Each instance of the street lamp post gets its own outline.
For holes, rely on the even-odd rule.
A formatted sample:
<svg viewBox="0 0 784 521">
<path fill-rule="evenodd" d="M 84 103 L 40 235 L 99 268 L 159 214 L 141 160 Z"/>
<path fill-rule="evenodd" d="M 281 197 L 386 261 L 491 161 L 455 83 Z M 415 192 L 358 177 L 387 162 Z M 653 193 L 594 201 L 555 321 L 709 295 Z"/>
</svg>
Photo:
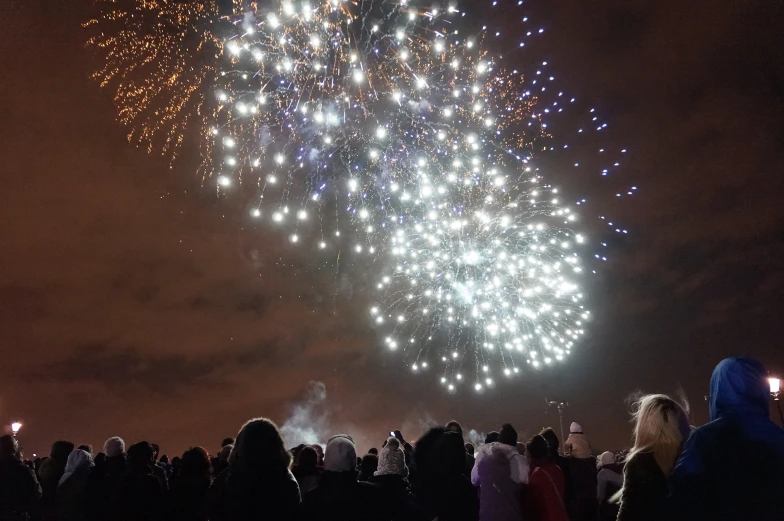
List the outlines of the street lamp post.
<svg viewBox="0 0 784 521">
<path fill-rule="evenodd" d="M 16 437 L 18 433 L 22 426 L 22 423 L 18 422 L 14 422 L 11 424 L 11 428 L 13 436 Z"/>
<path fill-rule="evenodd" d="M 561 447 L 565 442 L 564 434 L 563 413 L 564 409 L 568 406 L 568 402 L 549 401 L 548 406 L 551 407 L 556 407 L 558 411 L 561 437 Z"/>
<path fill-rule="evenodd" d="M 784 415 L 782 411 L 780 400 L 780 391 L 781 393 L 780 384 L 781 382 L 779 378 L 774 378 L 772 377 L 768 379 L 770 387 L 770 393 L 776 405 L 781 423 L 784 427 Z"/>
</svg>

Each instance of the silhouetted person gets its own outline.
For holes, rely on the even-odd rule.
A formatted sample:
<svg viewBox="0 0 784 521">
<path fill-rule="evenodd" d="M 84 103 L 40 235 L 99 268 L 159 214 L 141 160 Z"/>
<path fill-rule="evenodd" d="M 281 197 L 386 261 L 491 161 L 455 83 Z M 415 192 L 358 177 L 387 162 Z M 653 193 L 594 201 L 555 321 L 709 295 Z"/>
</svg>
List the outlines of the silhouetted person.
<svg viewBox="0 0 784 521">
<path fill-rule="evenodd" d="M 55 502 L 57 488 L 60 479 L 64 474 L 67 461 L 70 454 L 74 448 L 74 444 L 67 441 L 57 441 L 53 445 L 48 459 L 42 463 L 39 472 L 39 478 L 42 490 L 41 507 L 41 516 L 44 521 L 48 520 L 52 520 L 56 519 Z"/>
<path fill-rule="evenodd" d="M 155 521 L 163 518 L 164 512 L 164 492 L 159 478 L 153 474 L 154 460 L 154 452 L 152 446 L 146 442 L 140 442 L 129 447 L 127 455 L 128 470 L 119 477 L 112 500 L 113 518 L 117 521 Z"/>
<path fill-rule="evenodd" d="M 36 504 L 41 498 L 42 492 L 34 471 L 27 466 L 20 460 L 17 440 L 12 435 L 2 435 L 0 439 L 0 519 L 27 519 L 34 509 Z"/>
<path fill-rule="evenodd" d="M 86 513 L 88 520 L 93 521 L 106 521 L 111 519 L 112 514 L 111 501 L 119 479 L 127 470 L 128 466 L 124 440 L 116 436 L 106 440 L 103 447 L 103 458 L 101 454 L 96 457 L 95 466 L 88 476 Z"/>
<path fill-rule="evenodd" d="M 568 510 L 573 502 L 573 498 L 574 494 L 570 485 L 570 470 L 569 459 L 563 456 L 559 453 L 560 441 L 555 431 L 552 427 L 546 427 L 538 434 L 543 437 L 547 443 L 548 453 L 548 457 L 560 468 L 565 480 L 565 496 L 564 500 Z"/>
<path fill-rule="evenodd" d="M 362 457 L 358 477 L 358 481 L 369 481 L 376 471 L 378 467 L 378 456 L 373 454 L 367 454 Z"/>
<path fill-rule="evenodd" d="M 60 480 L 56 494 L 56 503 L 57 521 L 86 521 L 87 488 L 89 475 L 94 464 L 90 453 L 81 449 L 76 449 L 69 455 L 64 473 Z"/>
<path fill-rule="evenodd" d="M 158 478 L 161 483 L 164 494 L 168 491 L 169 487 L 168 478 L 166 471 L 159 463 L 158 460 L 160 449 L 158 445 L 153 443 L 151 445 L 154 454 L 153 459 L 152 473 Z"/>
<path fill-rule="evenodd" d="M 180 461 L 180 467 L 177 479 L 172 482 L 168 499 L 169 521 L 207 521 L 209 517 L 207 501 L 211 480 L 211 468 L 210 459 L 205 449 L 198 447 L 192 447 L 184 453 Z"/>
<path fill-rule="evenodd" d="M 249 421 L 244 425 L 237 436 L 235 445 L 229 459 L 229 467 L 215 479 L 213 492 L 214 498 L 211 519 L 225 521 L 250 521 L 254 520 L 281 521 L 294 519 L 298 512 L 300 501 L 299 487 L 289 468 L 291 461 L 291 455 L 285 448 L 277 427 L 271 420 L 258 418 Z"/>
<path fill-rule="evenodd" d="M 385 444 L 378 458 L 378 467 L 370 481 L 377 487 L 380 492 L 383 518 L 392 521 L 413 521 L 416 517 L 416 508 L 414 499 L 408 479 L 408 470 L 405 459 L 405 454 L 397 438 L 389 438 Z"/>
<path fill-rule="evenodd" d="M 552 458 L 548 444 L 541 435 L 537 435 L 529 442 L 527 449 L 532 469 L 527 489 L 524 494 L 523 518 L 527 521 L 568 521 L 568 517 L 565 502 L 565 481 L 561 471 Z"/>
<path fill-rule="evenodd" d="M 312 446 L 305 446 L 299 453 L 297 462 L 292 471 L 299 485 L 300 493 L 303 497 L 308 492 L 317 486 L 321 475 L 321 469 L 317 466 L 318 462 L 318 453 Z"/>
<path fill-rule="evenodd" d="M 769 419 L 769 385 L 765 368 L 755 360 L 737 357 L 722 360 L 714 370 L 710 383 L 710 422 L 696 429 L 688 439 L 672 476 L 671 485 L 672 495 L 667 514 L 673 520 L 771 521 L 784 519 L 784 431 Z"/>
<path fill-rule="evenodd" d="M 358 481 L 355 467 L 356 449 L 352 439 L 346 435 L 339 435 L 331 437 L 327 444 L 324 460 L 324 469 L 318 486 L 305 495 L 303 503 L 303 519 L 307 521 L 377 521 L 381 516 L 379 490 L 370 483 Z"/>
<path fill-rule="evenodd" d="M 213 472 L 215 476 L 221 473 L 228 468 L 229 464 L 229 457 L 234 447 L 234 444 L 227 444 L 222 447 L 217 457 L 212 459 Z"/>
<path fill-rule="evenodd" d="M 439 521 L 477 521 L 479 513 L 479 506 L 476 488 L 472 486 L 469 478 L 465 477 L 465 452 L 464 443 L 460 435 L 455 432 L 447 431 L 441 427 L 434 427 L 427 431 L 416 443 L 414 454 L 414 462 L 417 472 L 412 488 L 419 509 L 426 519 L 438 517 Z"/>
<path fill-rule="evenodd" d="M 462 474 L 471 480 L 471 473 L 475 463 L 473 445 L 471 445 L 472 449 L 470 452 L 466 449 L 465 466 Z M 454 432 L 458 434 L 462 440 L 464 439 L 464 435 L 462 427 L 456 420 L 451 420 L 445 425 L 445 430 L 449 432 Z"/>
</svg>

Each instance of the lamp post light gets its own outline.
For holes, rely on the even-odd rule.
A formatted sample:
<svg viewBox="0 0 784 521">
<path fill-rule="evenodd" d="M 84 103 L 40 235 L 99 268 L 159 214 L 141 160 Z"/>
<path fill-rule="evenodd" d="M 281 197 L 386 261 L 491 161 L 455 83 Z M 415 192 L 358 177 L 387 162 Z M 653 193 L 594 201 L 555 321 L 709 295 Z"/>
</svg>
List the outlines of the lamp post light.
<svg viewBox="0 0 784 521">
<path fill-rule="evenodd" d="M 18 433 L 22 426 L 22 423 L 18 422 L 14 422 L 11 424 L 11 428 L 13 436 L 16 437 Z"/>
<path fill-rule="evenodd" d="M 780 384 L 781 382 L 779 378 L 770 377 L 772 378 L 768 378 L 770 389 L 770 393 L 776 405 L 782 426 L 784 426 L 784 415 L 782 411 L 780 400 L 780 391 L 781 393 Z"/>
</svg>

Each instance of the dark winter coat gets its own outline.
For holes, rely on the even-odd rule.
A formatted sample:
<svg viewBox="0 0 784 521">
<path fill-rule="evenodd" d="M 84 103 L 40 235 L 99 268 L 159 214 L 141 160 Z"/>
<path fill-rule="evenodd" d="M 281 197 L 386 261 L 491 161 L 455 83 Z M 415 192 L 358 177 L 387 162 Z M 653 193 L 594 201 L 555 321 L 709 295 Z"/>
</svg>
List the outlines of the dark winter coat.
<svg viewBox="0 0 784 521">
<path fill-rule="evenodd" d="M 658 519 L 664 500 L 668 490 L 666 477 L 656 461 L 652 452 L 641 452 L 634 455 L 626 464 L 624 470 L 624 483 L 619 512 L 617 521 L 654 521 Z"/>
<path fill-rule="evenodd" d="M 111 502 L 114 521 L 156 521 L 163 519 L 165 506 L 164 499 L 164 493 L 159 479 L 152 472 L 151 468 L 147 467 L 143 469 L 130 469 L 124 474 L 119 477 Z"/>
<path fill-rule="evenodd" d="M 211 521 L 286 521 L 296 519 L 299 511 L 300 501 L 299 487 L 293 475 L 287 470 L 279 476 L 260 475 L 236 462 L 235 466 L 230 466 L 214 480 L 210 493 L 211 497 Z"/>
<path fill-rule="evenodd" d="M 306 521 L 377 521 L 381 519 L 382 505 L 382 499 L 379 489 L 370 483 L 357 481 L 357 475 L 354 471 L 342 472 L 324 471 L 318 486 L 305 495 L 303 506 L 302 519 Z"/>
<path fill-rule="evenodd" d="M 784 519 L 784 431 L 769 419 L 769 388 L 766 371 L 758 362 L 745 358 L 728 358 L 719 363 L 712 375 L 710 386 L 710 414 L 711 422 L 695 430 L 686 442 L 671 479 L 672 494 L 667 503 L 667 519 L 677 520 L 768 521 Z"/>
<path fill-rule="evenodd" d="M 459 474 L 440 480 L 436 483 L 422 483 L 414 489 L 418 512 L 422 513 L 425 519 L 431 519 L 438 517 L 438 521 L 477 521 L 479 517 L 479 500 L 477 490 L 465 476 Z"/>
<path fill-rule="evenodd" d="M 610 502 L 610 499 L 621 489 L 623 481 L 623 465 L 614 463 L 602 466 L 597 475 L 597 487 L 598 517 L 599 521 L 615 521 L 617 517 L 619 506 L 617 503 Z"/>
<path fill-rule="evenodd" d="M 567 507 L 572 521 L 591 521 L 595 519 L 597 511 L 597 482 L 596 457 L 582 458 L 568 457 L 569 473 L 568 477 L 569 481 L 568 489 L 570 493 Z"/>
<path fill-rule="evenodd" d="M 308 492 L 318 486 L 322 471 L 321 467 L 317 467 L 310 469 L 295 468 L 292 471 L 298 483 L 300 489 L 300 493 L 302 497 Z"/>
<path fill-rule="evenodd" d="M 56 493 L 59 482 L 65 471 L 65 467 L 66 461 L 59 458 L 49 457 L 41 465 L 38 473 L 42 491 L 41 505 L 45 519 L 52 519 L 56 516 L 55 511 L 55 503 Z"/>
<path fill-rule="evenodd" d="M 16 458 L 0 460 L 0 519 L 8 518 L 12 520 L 15 515 L 22 518 L 26 513 L 30 513 L 40 499 L 42 494 L 41 488 L 33 470 Z"/>
<path fill-rule="evenodd" d="M 380 496 L 382 516 L 378 519 L 393 521 L 413 521 L 416 517 L 415 501 L 407 478 L 400 475 L 392 474 L 388 475 L 383 475 L 373 476 L 370 482 L 377 487 Z"/>
<path fill-rule="evenodd" d="M 181 475 L 173 480 L 167 500 L 169 515 L 167 519 L 171 521 L 205 521 L 209 519 L 207 499 L 211 481 L 208 476 L 199 476 Z"/>
<path fill-rule="evenodd" d="M 120 478 L 129 469 L 125 453 L 106 459 L 105 464 L 96 466 L 90 473 L 88 477 L 86 492 L 86 513 L 88 521 L 111 521 L 113 517 L 111 501 Z"/>
</svg>

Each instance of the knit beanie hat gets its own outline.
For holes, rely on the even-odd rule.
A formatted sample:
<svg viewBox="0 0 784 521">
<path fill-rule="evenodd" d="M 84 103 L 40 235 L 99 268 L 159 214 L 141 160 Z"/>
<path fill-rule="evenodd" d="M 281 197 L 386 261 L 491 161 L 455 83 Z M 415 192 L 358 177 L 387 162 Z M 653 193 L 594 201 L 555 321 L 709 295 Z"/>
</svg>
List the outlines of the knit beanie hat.
<svg viewBox="0 0 784 521">
<path fill-rule="evenodd" d="M 104 444 L 104 452 L 108 458 L 118 456 L 125 453 L 125 443 L 123 439 L 117 436 L 108 438 Z"/>
<path fill-rule="evenodd" d="M 570 433 L 582 433 L 583 431 L 581 425 L 575 422 L 572 422 L 570 426 Z"/>
<path fill-rule="evenodd" d="M 615 463 L 615 457 L 613 453 L 608 451 L 606 451 L 600 455 L 599 460 L 599 465 L 602 466 L 609 465 Z"/>
<path fill-rule="evenodd" d="M 378 463 L 378 470 L 373 474 L 377 476 L 388 475 L 399 475 L 404 477 L 408 477 L 408 469 L 405 460 L 405 454 L 401 448 L 398 438 L 390 437 L 380 453 Z"/>
<path fill-rule="evenodd" d="M 325 471 L 339 472 L 356 471 L 357 459 L 355 446 L 352 439 L 346 435 L 336 435 L 329 439 L 326 447 L 323 466 Z"/>
</svg>

